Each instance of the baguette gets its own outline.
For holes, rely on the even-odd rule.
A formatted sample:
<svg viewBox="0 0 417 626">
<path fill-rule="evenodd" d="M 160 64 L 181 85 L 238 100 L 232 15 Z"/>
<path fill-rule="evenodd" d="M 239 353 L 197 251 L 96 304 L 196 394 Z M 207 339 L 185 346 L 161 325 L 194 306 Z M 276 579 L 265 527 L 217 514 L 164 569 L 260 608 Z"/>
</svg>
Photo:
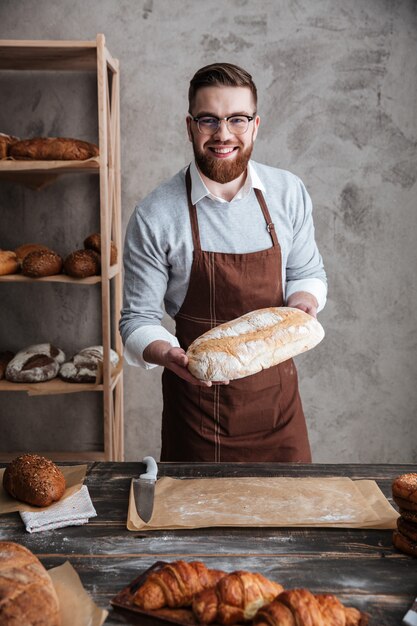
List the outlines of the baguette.
<svg viewBox="0 0 417 626">
<path fill-rule="evenodd" d="M 200 336 L 191 343 L 186 354 L 189 360 L 187 369 L 198 379 L 208 381 L 223 381 L 239 379 L 253 374 L 282 362 L 316 346 L 324 338 L 324 330 L 317 320 L 300 309 L 288 307 L 271 307 L 253 311 L 235 319 L 215 327 Z"/>
</svg>

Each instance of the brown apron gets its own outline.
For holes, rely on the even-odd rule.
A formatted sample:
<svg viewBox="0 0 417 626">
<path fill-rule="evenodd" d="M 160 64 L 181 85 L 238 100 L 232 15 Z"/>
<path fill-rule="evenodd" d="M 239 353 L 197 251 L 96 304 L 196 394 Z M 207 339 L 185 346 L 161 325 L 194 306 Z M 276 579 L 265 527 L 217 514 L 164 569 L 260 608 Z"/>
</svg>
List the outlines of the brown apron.
<svg viewBox="0 0 417 626">
<path fill-rule="evenodd" d="M 163 395 L 162 440 L 161 461 L 198 462 L 267 462 L 312 462 L 305 420 L 299 394 L 297 373 L 293 361 L 289 360 L 248 377 L 232 381 L 227 385 L 214 385 L 210 388 L 191 385 L 168 369 L 164 370 L 162 378 Z M 271 306 L 284 306 L 283 296 L 280 246 L 262 192 L 254 189 L 272 240 L 272 247 L 258 252 L 242 254 L 210 252 L 201 250 L 196 207 L 191 204 L 191 178 L 187 169 L 186 185 L 194 248 L 194 252 L 189 285 L 185 299 L 175 318 L 177 339 L 185 351 L 195 338 L 217 325 L 235 318 L 253 310 Z"/>
</svg>

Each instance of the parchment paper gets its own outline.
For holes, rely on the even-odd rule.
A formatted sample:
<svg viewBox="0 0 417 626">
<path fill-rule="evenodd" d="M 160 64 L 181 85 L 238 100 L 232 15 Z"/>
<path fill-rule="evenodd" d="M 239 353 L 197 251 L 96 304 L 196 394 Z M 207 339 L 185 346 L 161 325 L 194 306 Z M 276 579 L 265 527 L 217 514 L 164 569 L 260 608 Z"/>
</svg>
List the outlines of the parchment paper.
<svg viewBox="0 0 417 626">
<path fill-rule="evenodd" d="M 17 511 L 27 511 L 38 512 L 46 509 L 49 507 L 35 507 L 11 497 L 3 488 L 3 475 L 5 470 L 0 468 L 0 515 Z M 76 466 L 62 466 L 60 469 L 64 475 L 66 483 L 66 489 L 61 499 L 65 499 L 77 491 L 82 487 L 85 476 L 86 475 L 87 465 L 78 465 Z"/>
<path fill-rule="evenodd" d="M 62 621 L 61 626 L 101 626 L 107 618 L 108 611 L 98 608 L 89 595 L 85 590 L 78 575 L 70 563 L 67 561 L 62 565 L 48 570 L 59 599 L 61 616 Z"/>
<path fill-rule="evenodd" d="M 231 526 L 245 526 L 258 527 L 265 526 L 286 527 L 309 526 L 361 528 L 395 528 L 398 513 L 389 503 L 375 482 L 371 480 L 353 480 L 344 477 L 314 478 L 264 477 L 234 478 L 178 479 L 164 477 L 157 480 L 153 516 L 146 525 L 138 516 L 134 502 L 133 489 L 131 484 L 127 525 L 128 530 L 145 530 Z"/>
</svg>

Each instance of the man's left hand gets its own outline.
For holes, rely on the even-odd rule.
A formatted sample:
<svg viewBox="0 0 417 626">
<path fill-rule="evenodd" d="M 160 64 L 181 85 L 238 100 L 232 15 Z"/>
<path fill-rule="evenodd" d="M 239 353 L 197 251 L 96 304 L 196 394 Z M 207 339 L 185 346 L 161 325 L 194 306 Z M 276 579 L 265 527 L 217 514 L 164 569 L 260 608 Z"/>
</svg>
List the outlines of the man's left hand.
<svg viewBox="0 0 417 626">
<path fill-rule="evenodd" d="M 315 318 L 317 317 L 317 312 L 318 304 L 317 300 L 314 295 L 308 292 L 302 291 L 293 293 L 288 299 L 287 302 L 287 306 L 297 308 L 307 313 Z"/>
</svg>

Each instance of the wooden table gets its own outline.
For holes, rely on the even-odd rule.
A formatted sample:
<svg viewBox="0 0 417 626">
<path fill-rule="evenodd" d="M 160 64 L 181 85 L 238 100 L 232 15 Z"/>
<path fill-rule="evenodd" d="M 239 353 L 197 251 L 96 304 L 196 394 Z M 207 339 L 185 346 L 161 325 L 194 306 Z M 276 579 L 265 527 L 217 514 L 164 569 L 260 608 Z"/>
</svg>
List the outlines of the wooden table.
<svg viewBox="0 0 417 626">
<path fill-rule="evenodd" d="M 18 512 L 0 517 L 0 539 L 21 543 L 34 552 L 48 569 L 69 560 L 79 575 L 85 587 L 99 606 L 111 609 L 106 625 L 145 623 L 143 619 L 138 622 L 112 610 L 109 604 L 110 599 L 157 560 L 201 559 L 209 566 L 226 570 L 244 569 L 258 571 L 289 588 L 304 586 L 315 592 L 333 592 L 345 603 L 367 611 L 374 626 L 398 626 L 417 595 L 417 560 L 396 551 L 391 542 L 392 531 L 339 529 L 279 528 L 215 528 L 191 530 L 132 532 L 126 530 L 128 495 L 131 478 L 144 470 L 142 463 L 115 463 L 99 462 L 89 464 L 86 481 L 98 515 L 88 525 L 32 534 L 26 533 Z M 410 465 L 351 465 L 239 464 L 175 464 L 161 463 L 158 475 L 175 477 L 286 476 L 296 477 L 319 476 L 346 476 L 356 479 L 374 479 L 391 502 L 391 484 L 394 477 L 403 473 L 417 471 L 417 467 Z"/>
</svg>

